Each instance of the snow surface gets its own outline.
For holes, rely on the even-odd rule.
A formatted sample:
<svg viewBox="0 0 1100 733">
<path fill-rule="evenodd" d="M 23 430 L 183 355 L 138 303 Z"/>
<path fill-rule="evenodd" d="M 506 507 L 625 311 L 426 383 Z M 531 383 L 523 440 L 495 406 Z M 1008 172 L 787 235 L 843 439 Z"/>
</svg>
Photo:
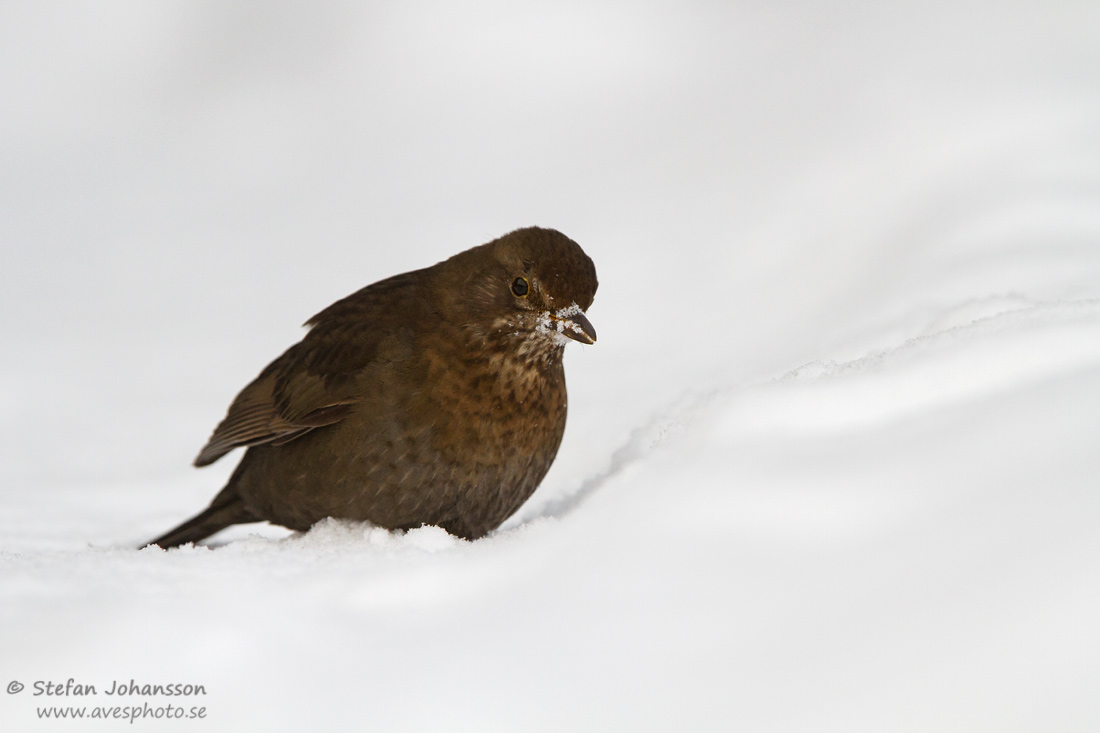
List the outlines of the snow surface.
<svg viewBox="0 0 1100 733">
<path fill-rule="evenodd" d="M 5 3 L 0 11 L 0 306 L 0 440 L 5 447 L 0 520 L 0 683 L 27 687 L 0 697 L 0 730 L 405 730 L 1098 731 L 1100 714 L 1100 3 L 1046 2 L 736 3 Z M 199 472 L 188 465 L 238 389 L 303 332 L 295 325 L 352 290 L 528 224 L 555 226 L 580 242 L 595 261 L 602 284 L 589 314 L 600 342 L 566 349 L 571 413 L 563 448 L 543 487 L 499 533 L 470 544 L 428 527 L 402 535 L 331 520 L 300 536 L 263 526 L 229 530 L 211 547 L 132 549 L 205 506 L 233 468 L 235 455 Z M 204 721 L 38 722 L 40 705 L 193 704 L 209 709 Z M 204 698 L 33 697 L 33 682 L 71 679 L 106 690 L 112 680 L 205 685 Z"/>
</svg>

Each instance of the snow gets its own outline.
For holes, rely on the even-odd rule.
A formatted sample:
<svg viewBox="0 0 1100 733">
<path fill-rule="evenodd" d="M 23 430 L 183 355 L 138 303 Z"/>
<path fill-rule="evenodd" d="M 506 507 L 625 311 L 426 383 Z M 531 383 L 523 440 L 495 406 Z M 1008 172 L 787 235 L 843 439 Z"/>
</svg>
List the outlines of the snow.
<svg viewBox="0 0 1100 733">
<path fill-rule="evenodd" d="M 553 335 L 554 341 L 558 346 L 567 346 L 571 340 L 587 344 L 593 343 L 591 339 L 580 325 L 571 319 L 579 314 L 583 316 L 584 312 L 577 303 L 573 303 L 568 306 L 560 308 L 552 313 L 548 312 L 541 316 L 536 326 L 536 331 L 543 333 L 549 333 Z M 576 337 L 565 335 L 566 328 L 577 335 Z"/>
<path fill-rule="evenodd" d="M 0 514 L 0 683 L 26 686 L 0 698 L 0 730 L 413 730 L 1094 731 L 1100 728 L 1100 450 L 1100 46 L 1100 5 L 1072 3 L 656 3 L 264 5 L 209 3 L 6 4 L 0 14 L 0 239 L 2 507 Z M 562 229 L 594 258 L 601 285 L 589 315 L 600 342 L 565 349 L 571 414 L 558 460 L 536 495 L 495 535 L 468 543 L 429 526 L 402 534 L 329 520 L 301 535 L 263 525 L 229 529 L 209 547 L 133 549 L 204 507 L 233 469 L 235 454 L 200 472 L 188 465 L 238 389 L 303 333 L 297 324 L 343 294 L 531 223 Z M 187 698 L 34 697 L 34 681 L 204 685 L 207 695 Z M 203 720 L 38 721 L 40 706 L 204 705 Z"/>
</svg>

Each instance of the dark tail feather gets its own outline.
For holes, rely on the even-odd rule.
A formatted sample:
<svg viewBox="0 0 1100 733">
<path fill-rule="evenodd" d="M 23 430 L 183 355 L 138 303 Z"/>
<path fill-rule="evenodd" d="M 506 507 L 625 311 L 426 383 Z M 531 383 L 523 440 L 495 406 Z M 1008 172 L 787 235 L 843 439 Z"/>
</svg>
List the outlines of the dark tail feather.
<svg viewBox="0 0 1100 733">
<path fill-rule="evenodd" d="M 192 542 L 198 542 L 231 525 L 263 521 L 248 510 L 239 496 L 232 481 L 217 495 L 209 508 L 160 537 L 144 545 L 156 545 L 166 549 Z"/>
</svg>

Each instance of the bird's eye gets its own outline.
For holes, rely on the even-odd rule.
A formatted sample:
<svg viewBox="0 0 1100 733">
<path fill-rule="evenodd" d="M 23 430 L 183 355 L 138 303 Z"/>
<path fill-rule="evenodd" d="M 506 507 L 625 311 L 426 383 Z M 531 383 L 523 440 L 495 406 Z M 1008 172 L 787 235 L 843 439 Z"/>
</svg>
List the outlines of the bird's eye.
<svg viewBox="0 0 1100 733">
<path fill-rule="evenodd" d="M 516 297 L 525 297 L 529 291 L 529 283 L 524 277 L 518 277 L 511 283 L 511 290 Z"/>
</svg>

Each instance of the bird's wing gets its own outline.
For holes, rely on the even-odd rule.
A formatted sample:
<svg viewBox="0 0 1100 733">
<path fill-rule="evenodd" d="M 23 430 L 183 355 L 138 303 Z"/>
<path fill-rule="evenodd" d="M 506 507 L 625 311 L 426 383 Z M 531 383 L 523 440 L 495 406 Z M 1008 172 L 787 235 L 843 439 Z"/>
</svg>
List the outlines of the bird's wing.
<svg viewBox="0 0 1100 733">
<path fill-rule="evenodd" d="M 240 392 L 229 408 L 228 412 L 194 461 L 195 466 L 208 465 L 236 447 L 272 442 L 285 443 L 315 428 L 336 423 L 348 415 L 354 407 L 355 399 L 351 392 L 350 374 L 341 371 L 327 372 L 317 370 L 302 342 L 292 347 Z"/>
<path fill-rule="evenodd" d="M 354 410 L 360 396 L 356 394 L 355 375 L 377 358 L 384 340 L 395 338 L 394 313 L 401 313 L 402 294 L 392 292 L 409 289 L 400 276 L 368 287 L 330 306 L 307 322 L 312 328 L 303 340 L 289 349 L 240 392 L 194 462 L 195 467 L 209 465 L 234 448 L 264 443 L 281 444 L 294 439 L 314 429 L 339 422 Z"/>
</svg>

